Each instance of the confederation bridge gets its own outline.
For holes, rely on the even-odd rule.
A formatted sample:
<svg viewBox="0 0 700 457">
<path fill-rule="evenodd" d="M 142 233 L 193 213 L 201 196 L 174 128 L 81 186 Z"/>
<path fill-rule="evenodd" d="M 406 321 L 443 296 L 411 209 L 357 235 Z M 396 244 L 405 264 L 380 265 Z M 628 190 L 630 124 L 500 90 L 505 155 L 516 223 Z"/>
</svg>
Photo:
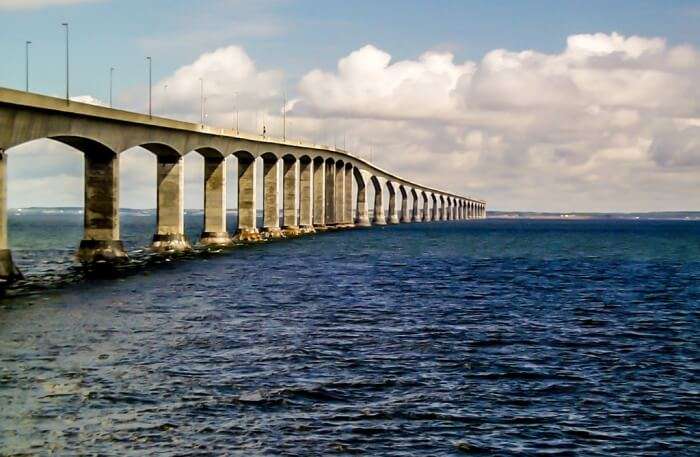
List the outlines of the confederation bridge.
<svg viewBox="0 0 700 457">
<path fill-rule="evenodd" d="M 139 145 L 157 156 L 157 221 L 151 249 L 157 252 L 182 251 L 192 249 L 184 234 L 184 186 L 183 157 L 194 150 L 204 157 L 204 226 L 199 243 L 224 246 L 236 242 L 254 242 L 262 239 L 301 235 L 334 228 L 368 227 L 374 225 L 484 218 L 486 209 L 484 201 L 421 185 L 391 173 L 341 149 L 326 146 L 239 133 L 235 131 L 86 104 L 35 94 L 0 88 L 0 279 L 11 281 L 21 277 L 8 248 L 7 203 L 7 153 L 13 147 L 33 140 L 47 138 L 66 144 L 82 152 L 84 156 L 84 234 L 76 257 L 86 264 L 102 261 L 123 261 L 128 259 L 120 238 L 119 207 L 119 154 Z M 226 159 L 235 155 L 238 163 L 238 226 L 231 236 L 226 228 Z M 257 190 L 256 167 L 262 163 L 263 227 L 257 225 Z M 374 189 L 372 220 L 368 210 L 368 185 Z M 280 186 L 282 190 L 282 220 L 278 203 Z M 282 184 L 278 185 L 281 166 Z M 397 194 L 401 195 L 399 208 Z"/>
</svg>

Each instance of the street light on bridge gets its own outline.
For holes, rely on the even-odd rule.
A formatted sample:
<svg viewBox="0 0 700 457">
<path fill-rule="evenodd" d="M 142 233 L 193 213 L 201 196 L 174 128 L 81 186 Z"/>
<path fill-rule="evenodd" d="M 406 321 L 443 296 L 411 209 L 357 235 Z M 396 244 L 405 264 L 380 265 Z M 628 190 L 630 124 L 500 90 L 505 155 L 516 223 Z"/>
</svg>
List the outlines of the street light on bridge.
<svg viewBox="0 0 700 457">
<path fill-rule="evenodd" d="M 26 66 L 25 71 L 26 80 L 25 91 L 29 93 L 29 48 L 32 43 L 31 41 L 26 41 L 25 44 L 25 62 Z"/>
<path fill-rule="evenodd" d="M 66 100 L 69 104 L 70 97 L 69 70 L 69 25 L 67 22 L 63 22 L 62 25 L 65 29 L 65 60 L 66 82 Z"/>
<path fill-rule="evenodd" d="M 204 83 L 203 78 L 199 77 L 200 85 L 200 121 L 201 125 L 204 125 L 205 116 L 204 111 Z"/>
<path fill-rule="evenodd" d="M 109 107 L 112 108 L 113 104 L 113 79 L 114 67 L 110 67 L 109 86 Z"/>
<path fill-rule="evenodd" d="M 148 99 L 149 97 L 148 106 L 148 111 L 149 117 L 152 117 L 152 58 L 149 56 L 147 56 L 146 59 L 148 63 Z"/>
</svg>

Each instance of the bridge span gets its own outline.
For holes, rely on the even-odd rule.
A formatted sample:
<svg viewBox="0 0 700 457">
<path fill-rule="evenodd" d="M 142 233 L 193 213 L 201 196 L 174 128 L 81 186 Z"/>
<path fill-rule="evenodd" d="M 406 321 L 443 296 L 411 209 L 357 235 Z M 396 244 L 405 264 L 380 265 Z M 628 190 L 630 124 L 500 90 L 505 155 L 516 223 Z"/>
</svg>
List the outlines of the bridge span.
<svg viewBox="0 0 700 457">
<path fill-rule="evenodd" d="M 184 233 L 184 186 L 183 157 L 194 150 L 204 157 L 204 228 L 199 242 L 208 245 L 228 245 L 235 241 L 250 242 L 262 239 L 299 235 L 332 228 L 366 227 L 375 225 L 484 218 L 486 209 L 485 201 L 425 186 L 391 173 L 347 151 L 327 146 L 240 133 L 233 130 L 157 117 L 35 94 L 0 88 L 0 280 L 11 281 L 22 276 L 13 262 L 8 243 L 7 208 L 7 154 L 11 148 L 33 140 L 46 138 L 58 141 L 81 151 L 84 157 L 84 235 L 76 254 L 82 263 L 128 260 L 120 238 L 119 209 L 119 154 L 139 145 L 157 156 L 157 220 L 152 245 L 154 251 L 182 251 L 192 248 Z M 226 159 L 234 155 L 238 162 L 238 226 L 231 236 L 226 226 Z M 263 166 L 262 193 L 263 225 L 257 226 L 257 189 L 256 166 Z M 372 220 L 368 210 L 368 186 L 374 189 Z M 282 218 L 278 206 L 278 187 L 282 189 Z M 279 166 L 283 181 L 278 185 Z M 401 206 L 397 207 L 399 193 Z"/>
</svg>

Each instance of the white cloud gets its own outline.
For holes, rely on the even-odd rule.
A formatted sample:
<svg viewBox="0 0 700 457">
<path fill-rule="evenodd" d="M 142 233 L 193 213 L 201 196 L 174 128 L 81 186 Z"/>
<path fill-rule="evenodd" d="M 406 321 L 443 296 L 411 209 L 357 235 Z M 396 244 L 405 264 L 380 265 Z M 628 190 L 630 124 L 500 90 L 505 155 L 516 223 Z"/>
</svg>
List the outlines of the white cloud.
<svg viewBox="0 0 700 457">
<path fill-rule="evenodd" d="M 53 6 L 59 6 L 72 5 L 84 3 L 93 3 L 105 0 L 0 0 L 0 10 L 21 10 L 36 9 Z"/>
</svg>

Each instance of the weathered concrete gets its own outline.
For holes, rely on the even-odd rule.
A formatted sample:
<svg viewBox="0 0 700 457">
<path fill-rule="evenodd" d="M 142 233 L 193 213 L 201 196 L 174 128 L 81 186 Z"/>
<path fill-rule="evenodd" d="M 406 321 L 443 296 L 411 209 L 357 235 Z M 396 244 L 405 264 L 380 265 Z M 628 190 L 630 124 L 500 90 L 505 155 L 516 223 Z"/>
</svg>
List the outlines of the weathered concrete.
<svg viewBox="0 0 700 457">
<path fill-rule="evenodd" d="M 323 158 L 316 158 L 313 162 L 313 224 L 315 228 L 321 230 L 326 228 L 325 203 L 326 194 L 325 189 L 326 178 L 325 177 L 325 164 Z"/>
<path fill-rule="evenodd" d="M 413 187 L 411 190 L 412 201 L 411 222 L 420 222 L 419 206 L 419 202 L 418 195 L 415 189 Z"/>
<path fill-rule="evenodd" d="M 205 245 L 212 246 L 227 246 L 232 244 L 232 239 L 227 231 L 226 216 L 226 162 L 224 157 L 220 156 L 204 156 L 204 220 L 203 231 L 200 238 L 200 242 Z"/>
<path fill-rule="evenodd" d="M 157 252 L 178 252 L 190 250 L 191 246 L 184 233 L 184 182 L 183 157 L 175 155 L 157 155 L 157 228 L 153 238 L 152 249 Z"/>
<path fill-rule="evenodd" d="M 373 184 L 375 190 L 374 207 L 374 212 L 372 222 L 373 225 L 386 225 L 386 218 L 384 210 L 383 200 L 383 196 L 381 184 L 376 176 L 372 176 L 371 180 Z"/>
<path fill-rule="evenodd" d="M 262 156 L 263 160 L 263 220 L 262 237 L 270 239 L 275 239 L 283 237 L 279 222 L 278 189 L 278 184 L 279 162 L 278 158 L 272 154 L 266 154 Z"/>
<path fill-rule="evenodd" d="M 446 219 L 446 201 L 444 196 L 440 195 L 439 200 L 440 198 L 439 218 L 440 221 L 445 221 Z"/>
<path fill-rule="evenodd" d="M 389 194 L 388 211 L 388 217 L 387 224 L 399 224 L 399 219 L 397 214 L 396 203 L 396 191 L 395 184 L 390 181 L 386 183 Z"/>
<path fill-rule="evenodd" d="M 335 207 L 335 162 L 331 159 L 327 159 L 325 165 L 326 169 L 325 182 L 325 222 L 326 226 L 336 226 Z"/>
<path fill-rule="evenodd" d="M 301 232 L 298 221 L 297 196 L 296 158 L 292 155 L 286 155 L 282 158 L 283 168 L 283 187 L 282 191 L 283 203 L 283 216 L 282 227 L 284 236 L 299 236 Z"/>
<path fill-rule="evenodd" d="M 428 196 L 425 192 L 421 192 L 421 194 L 423 202 L 423 207 L 422 220 L 423 222 L 427 222 L 431 221 L 431 214 L 429 210 L 429 201 Z"/>
<path fill-rule="evenodd" d="M 438 200 L 436 194 L 432 193 L 431 196 L 432 203 L 431 212 L 431 221 L 435 221 L 439 220 L 438 207 Z"/>
<path fill-rule="evenodd" d="M 344 195 L 345 197 L 344 202 L 343 225 L 346 228 L 350 228 L 354 226 L 353 217 L 352 218 L 353 210 L 352 206 L 353 190 L 352 182 L 353 180 L 353 166 L 347 162 L 345 166 L 344 185 Z"/>
<path fill-rule="evenodd" d="M 335 193 L 334 223 L 339 228 L 343 226 L 343 218 L 345 211 L 345 180 L 344 167 L 345 165 L 343 161 L 338 161 L 335 165 L 334 193 Z"/>
<path fill-rule="evenodd" d="M 411 221 L 410 215 L 408 209 L 408 197 L 405 186 L 401 185 L 399 188 L 401 195 L 402 200 L 401 203 L 401 212 L 400 219 L 401 223 L 410 223 Z"/>
<path fill-rule="evenodd" d="M 84 235 L 79 247 L 77 257 L 82 263 L 87 264 L 104 261 L 112 262 L 128 260 L 119 232 L 119 159 L 117 155 L 103 147 L 92 144 L 93 148 L 84 150 L 84 205 Z"/>
<path fill-rule="evenodd" d="M 299 218 L 300 231 L 303 233 L 311 233 L 315 232 L 313 224 L 312 185 L 313 163 L 310 157 L 304 155 L 299 161 L 299 191 L 300 195 L 299 202 L 300 207 Z"/>
<path fill-rule="evenodd" d="M 8 246 L 7 206 L 7 156 L 2 148 L 0 151 L 0 281 L 11 282 L 22 278 L 22 274 L 13 262 L 11 251 Z"/>
<path fill-rule="evenodd" d="M 249 153 L 243 152 L 236 155 L 238 159 L 238 227 L 233 240 L 243 242 L 250 242 L 262 240 L 260 234 L 257 228 L 257 214 L 255 184 L 256 186 L 256 162 L 254 157 Z"/>
<path fill-rule="evenodd" d="M 371 226 L 368 214 L 367 195 L 367 179 L 363 176 L 359 169 L 355 168 L 353 171 L 357 186 L 357 193 L 356 212 L 355 225 L 359 227 L 367 227 Z"/>
</svg>

